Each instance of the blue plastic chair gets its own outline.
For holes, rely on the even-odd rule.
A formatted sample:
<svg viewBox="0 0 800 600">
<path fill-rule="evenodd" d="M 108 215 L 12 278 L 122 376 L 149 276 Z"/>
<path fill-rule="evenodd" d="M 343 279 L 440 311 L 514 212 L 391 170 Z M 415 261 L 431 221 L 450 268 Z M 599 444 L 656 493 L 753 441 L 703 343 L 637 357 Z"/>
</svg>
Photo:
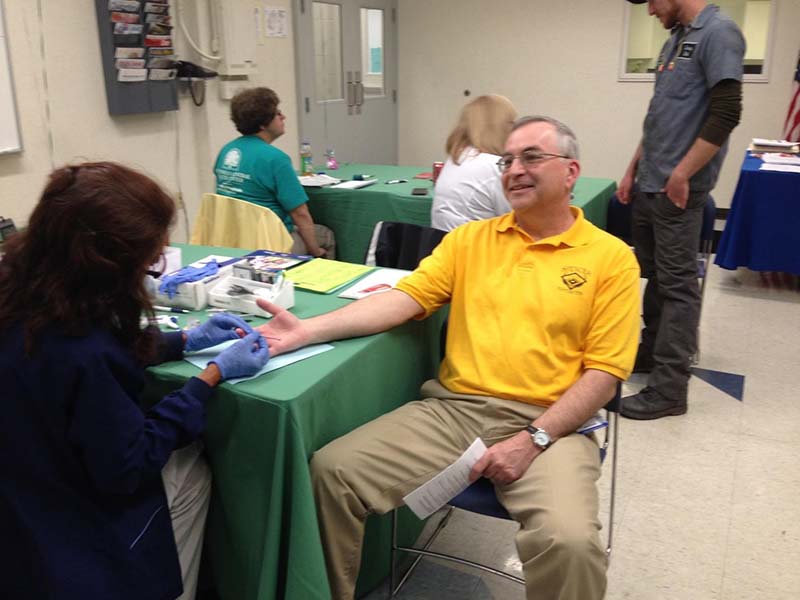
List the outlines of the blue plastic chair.
<svg viewBox="0 0 800 600">
<path fill-rule="evenodd" d="M 524 585 L 524 579 L 492 567 L 463 558 L 430 550 L 432 544 L 447 524 L 455 508 L 483 515 L 506 520 L 513 520 L 497 499 L 494 487 L 490 480 L 481 478 L 449 502 L 447 511 L 423 546 L 419 548 L 398 545 L 397 536 L 397 510 L 392 511 L 392 536 L 389 593 L 389 598 L 393 598 L 404 585 L 422 558 L 426 556 L 454 562 L 488 572 Z M 601 460 L 603 462 L 611 446 L 611 483 L 606 554 L 610 558 L 612 547 L 616 486 L 618 441 L 618 422 L 621 403 L 621 385 L 618 386 L 616 395 L 605 407 L 608 424 L 603 441 L 599 448 Z M 397 582 L 399 552 L 405 552 L 416 556 L 414 560 L 399 582 Z"/>
</svg>

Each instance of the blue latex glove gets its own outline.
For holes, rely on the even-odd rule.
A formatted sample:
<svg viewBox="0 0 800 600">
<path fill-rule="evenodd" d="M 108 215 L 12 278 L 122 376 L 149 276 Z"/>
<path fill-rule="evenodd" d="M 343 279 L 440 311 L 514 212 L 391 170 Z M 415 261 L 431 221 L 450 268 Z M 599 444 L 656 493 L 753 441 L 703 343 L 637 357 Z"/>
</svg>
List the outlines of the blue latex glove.
<svg viewBox="0 0 800 600">
<path fill-rule="evenodd" d="M 225 313 L 218 313 L 200 325 L 185 332 L 187 340 L 183 351 L 190 352 L 207 348 L 229 340 L 240 339 L 235 329 L 240 328 L 248 334 L 253 332 L 252 327 L 239 317 Z"/>
<path fill-rule="evenodd" d="M 159 292 L 168 295 L 169 298 L 173 298 L 177 292 L 178 286 L 183 283 L 199 281 L 218 272 L 219 266 L 216 260 L 212 260 L 200 267 L 187 266 L 174 273 L 162 275 L 159 280 L 160 281 Z"/>
<path fill-rule="evenodd" d="M 266 340 L 257 332 L 253 331 L 239 341 L 227 348 L 209 363 L 216 364 L 221 374 L 223 380 L 251 376 L 256 374 L 269 361 L 269 350 Z"/>
</svg>

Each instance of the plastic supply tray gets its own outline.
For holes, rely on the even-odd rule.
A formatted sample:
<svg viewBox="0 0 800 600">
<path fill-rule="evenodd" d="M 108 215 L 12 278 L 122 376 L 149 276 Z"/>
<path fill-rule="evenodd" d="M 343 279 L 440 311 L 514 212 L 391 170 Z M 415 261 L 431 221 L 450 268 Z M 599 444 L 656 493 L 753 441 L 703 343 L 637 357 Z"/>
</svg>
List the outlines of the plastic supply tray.
<svg viewBox="0 0 800 600">
<path fill-rule="evenodd" d="M 219 281 L 208 294 L 208 301 L 209 305 L 229 310 L 267 317 L 272 317 L 270 313 L 260 308 L 256 303 L 256 298 L 262 298 L 286 309 L 294 307 L 294 286 L 292 282 L 286 279 L 276 288 L 275 284 L 261 282 L 232 276 L 227 276 Z M 240 294 L 237 290 L 242 290 Z"/>
</svg>

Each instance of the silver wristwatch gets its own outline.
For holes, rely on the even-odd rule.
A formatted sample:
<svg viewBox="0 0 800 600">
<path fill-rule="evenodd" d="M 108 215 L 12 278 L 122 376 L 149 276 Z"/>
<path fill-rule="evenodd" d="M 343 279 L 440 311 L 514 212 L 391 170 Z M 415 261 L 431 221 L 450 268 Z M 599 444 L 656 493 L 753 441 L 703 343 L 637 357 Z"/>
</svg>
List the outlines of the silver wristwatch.
<svg viewBox="0 0 800 600">
<path fill-rule="evenodd" d="M 546 450 L 552 443 L 551 436 L 543 429 L 529 424 L 525 429 L 530 434 L 534 444 L 543 450 Z"/>
</svg>

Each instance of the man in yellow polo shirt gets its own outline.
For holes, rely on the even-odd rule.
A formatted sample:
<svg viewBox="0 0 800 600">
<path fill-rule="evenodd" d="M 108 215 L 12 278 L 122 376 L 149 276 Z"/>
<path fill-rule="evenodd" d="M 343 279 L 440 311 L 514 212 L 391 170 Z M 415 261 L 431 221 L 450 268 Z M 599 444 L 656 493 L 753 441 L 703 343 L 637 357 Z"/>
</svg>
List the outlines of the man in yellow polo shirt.
<svg viewBox="0 0 800 600">
<path fill-rule="evenodd" d="M 330 313 L 302 321 L 275 305 L 258 302 L 276 316 L 260 330 L 271 339 L 272 355 L 313 343 L 377 333 L 414 318 L 423 319 L 445 304 L 450 303 L 447 349 L 437 380 L 424 383 L 421 398 L 381 417 L 328 444 L 313 456 L 311 470 L 332 596 L 337 600 L 352 599 L 359 566 L 365 518 L 371 513 L 385 513 L 402 504 L 402 498 L 455 460 L 478 436 L 490 447 L 474 467 L 472 476 L 492 479 L 504 508 L 521 524 L 516 540 L 525 575 L 528 599 L 602 599 L 606 586 L 606 557 L 599 539 L 597 480 L 601 474 L 596 440 L 574 431 L 614 396 L 617 383 L 630 375 L 637 349 L 639 322 L 639 267 L 629 247 L 585 220 L 581 210 L 569 205 L 571 192 L 580 172 L 577 143 L 570 128 L 547 117 L 526 117 L 515 123 L 500 161 L 504 191 L 514 211 L 501 217 L 464 224 L 448 234 L 429 257 L 393 290 L 366 298 Z"/>
</svg>

